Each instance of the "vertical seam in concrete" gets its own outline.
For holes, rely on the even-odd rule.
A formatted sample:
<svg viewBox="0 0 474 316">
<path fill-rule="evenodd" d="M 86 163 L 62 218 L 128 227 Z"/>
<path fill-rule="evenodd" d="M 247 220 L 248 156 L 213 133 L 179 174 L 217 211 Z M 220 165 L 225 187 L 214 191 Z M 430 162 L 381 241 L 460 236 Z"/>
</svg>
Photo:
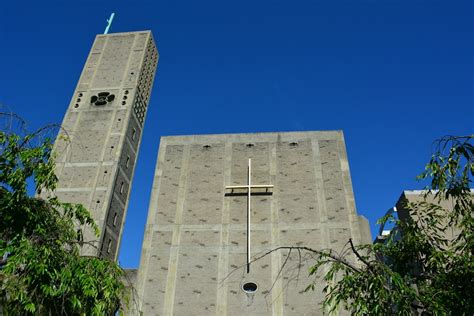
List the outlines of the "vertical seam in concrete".
<svg viewBox="0 0 474 316">
<path fill-rule="evenodd" d="M 328 217 L 326 205 L 325 201 L 324 182 L 322 168 L 322 160 L 319 148 L 319 142 L 313 139 L 311 142 L 312 146 L 313 156 L 313 164 L 314 168 L 316 189 L 319 209 L 320 221 L 321 225 L 320 228 L 321 244 L 323 249 L 329 247 L 329 231 L 327 226 L 328 222 Z"/>
<path fill-rule="evenodd" d="M 158 208 L 158 199 L 161 185 L 162 171 L 160 168 L 165 163 L 166 145 L 166 141 L 161 137 L 160 143 L 153 182 L 151 195 L 149 204 L 148 213 L 144 236 L 142 244 L 142 253 L 137 277 L 139 310 L 141 310 L 144 302 L 145 279 L 148 273 L 152 240 L 154 232 L 154 223 Z"/>
<path fill-rule="evenodd" d="M 133 42 L 130 48 L 130 52 L 128 55 L 127 65 L 122 75 L 121 82 L 121 87 L 123 88 L 125 80 L 129 71 L 130 67 L 130 61 L 132 58 L 133 52 L 135 51 L 134 49 L 135 45 L 138 40 L 139 36 L 136 34 L 135 33 Z M 148 42 L 149 35 L 147 35 L 147 40 Z M 140 68 L 141 70 L 142 66 L 140 63 Z M 141 54 L 143 55 L 142 57 L 142 59 L 145 54 Z M 135 85 L 138 86 L 138 84 Z"/>
<path fill-rule="evenodd" d="M 326 207 L 324 189 L 324 182 L 322 168 L 322 160 L 319 148 L 319 142 L 316 140 L 312 140 L 313 162 L 315 178 L 317 196 L 319 207 L 319 214 L 321 223 L 326 223 L 328 220 L 327 208 Z"/>
<path fill-rule="evenodd" d="M 218 273 L 216 312 L 217 315 L 227 315 L 227 284 L 224 280 L 228 274 L 229 248 L 228 249 L 229 232 L 230 204 L 229 200 L 225 195 L 225 190 L 223 190 L 223 200 L 221 226 L 220 247 L 221 247 L 219 256 Z M 232 146 L 232 143 L 225 143 L 224 164 L 224 174 L 223 189 L 226 185 L 230 185 L 231 177 Z"/>
<path fill-rule="evenodd" d="M 102 222 L 101 233 L 102 237 L 99 241 L 99 246 L 98 251 L 99 255 L 102 248 L 103 239 L 105 238 L 107 229 L 107 217 L 114 194 L 114 188 L 115 184 L 119 171 L 118 165 L 118 161 L 115 161 L 114 164 L 113 181 L 109 184 L 107 192 L 109 192 L 108 196 L 108 200 L 103 202 L 102 207 L 105 207 L 105 211 L 101 212 L 100 221 Z M 108 127 L 106 138 L 105 138 L 100 160 L 99 165 L 96 171 L 96 175 L 93 186 L 92 185 L 93 194 L 95 194 L 97 184 L 99 180 L 102 163 L 106 154 L 107 150 L 107 146 L 111 137 L 111 133 L 113 128 L 113 121 L 111 120 Z M 114 120 L 117 113 L 116 109 L 112 109 L 110 114 Z M 114 259 L 115 261 L 117 258 L 119 245 L 117 239 L 117 246 L 115 250 Z M 121 145 L 121 151 L 123 148 Z"/>
<path fill-rule="evenodd" d="M 100 55 L 94 68 L 94 70 L 89 83 L 88 82 L 88 87 L 87 89 L 89 90 L 95 78 L 95 76 L 100 65 L 105 51 L 106 46 L 107 46 L 109 41 L 109 37 L 104 37 L 104 44 L 100 52 Z M 86 61 L 86 65 L 87 65 L 87 61 L 92 53 L 92 49 L 91 48 L 91 52 L 88 57 Z M 78 84 L 79 87 L 79 82 L 80 84 L 82 77 L 82 73 Z M 86 70 L 86 69 L 84 66 L 84 74 Z M 95 44 L 95 40 L 93 46 L 93 48 Z"/>
<path fill-rule="evenodd" d="M 190 145 L 186 145 L 184 149 L 181 169 L 179 183 L 179 187 L 177 199 L 177 205 L 176 209 L 175 222 L 173 230 L 172 243 L 170 250 L 170 255 L 168 267 L 168 273 L 166 283 L 166 287 L 164 305 L 164 315 L 173 315 L 174 301 L 175 295 L 179 253 L 179 249 L 181 234 L 182 219 L 186 192 L 186 182 L 188 170 L 190 153 Z"/>
<path fill-rule="evenodd" d="M 350 236 L 356 240 L 354 240 L 357 244 L 361 239 L 359 225 L 359 221 L 356 214 L 354 194 L 352 188 L 352 184 L 350 178 L 350 174 L 347 154 L 346 152 L 344 138 L 342 132 L 339 135 L 337 142 L 339 157 L 343 187 L 347 211 L 350 228 Z"/>
<path fill-rule="evenodd" d="M 81 84 L 81 80 L 82 80 L 84 75 L 85 75 L 87 70 L 86 66 L 90 56 L 93 54 L 93 49 L 98 39 L 98 37 L 96 36 L 93 43 L 90 51 L 88 56 L 86 60 L 82 71 L 77 84 L 74 92 L 78 91 L 76 90 L 81 90 L 83 89 L 78 89 Z M 89 83 L 87 83 L 87 89 L 89 89 L 91 83 L 97 68 L 96 66 L 98 65 L 102 57 L 102 52 L 105 46 L 105 44 L 104 44 L 98 60 L 94 69 L 94 73 L 92 75 Z M 75 94 L 73 97 L 74 100 L 75 96 Z M 106 38 L 105 41 L 107 40 Z"/>
<path fill-rule="evenodd" d="M 72 146 L 74 146 L 74 141 L 81 143 L 80 137 L 78 137 L 73 135 L 70 139 L 70 143 L 66 152 L 65 155 L 64 168 L 68 159 L 68 155 L 72 155 Z M 87 253 L 90 249 L 90 252 L 94 253 L 99 256 L 101 247 L 101 238 L 104 236 L 98 236 L 97 249 L 95 249 L 91 246 L 85 246 L 81 248 L 81 252 L 85 250 Z M 82 203 L 89 211 L 92 211 L 92 201 L 95 191 L 95 186 L 89 187 L 89 191 L 88 204 Z M 74 125 L 73 131 L 76 131 L 83 115 L 84 111 L 80 110 L 78 113 L 76 121 Z M 83 232 L 85 235 L 86 230 L 92 228 L 84 228 Z M 58 175 L 58 179 L 60 179 L 61 175 Z M 75 91 L 77 91 L 77 86 Z M 93 215 L 93 212 L 90 213 Z M 103 233 L 103 230 L 100 231 Z M 94 240 L 91 241 L 94 242 Z"/>
<path fill-rule="evenodd" d="M 281 251 L 272 252 L 271 258 L 272 266 L 271 276 L 274 283 L 271 295 L 272 301 L 272 315 L 283 315 L 283 294 L 284 296 L 282 285 L 281 276 L 278 278 L 282 263 L 281 258 Z M 271 203 L 271 238 L 272 250 L 280 245 L 278 210 L 278 192 L 277 194 L 278 187 L 274 187 Z M 270 163 L 270 184 L 276 184 L 277 163 L 276 158 L 276 143 L 270 143 L 269 157 Z"/>
<path fill-rule="evenodd" d="M 123 125 L 122 130 L 120 134 L 120 138 L 125 140 L 123 142 L 119 142 L 120 146 L 120 151 L 119 162 L 125 144 L 128 144 L 132 150 L 135 154 L 135 164 L 138 158 L 138 152 L 142 135 L 139 135 L 139 143 L 135 152 L 133 146 L 127 137 L 127 133 L 130 123 L 132 119 L 136 119 L 133 114 L 133 105 L 135 100 L 136 94 L 135 92 L 134 97 L 131 101 L 125 108 L 126 113 L 124 119 L 125 121 Z M 134 40 L 131 47 L 127 62 L 127 66 L 122 76 L 121 82 L 120 91 L 125 90 L 124 84 L 130 65 L 130 61 L 132 57 L 134 50 L 135 44 L 138 40 L 139 36 L 135 35 Z M 140 70 L 142 67 L 142 63 L 144 56 L 144 52 L 141 57 L 141 62 L 139 66 Z M 143 126 L 140 126 L 141 134 L 143 133 Z M 138 87 L 138 81 L 135 85 L 135 91 Z M 131 184 L 132 179 L 128 179 Z M 133 179 L 133 171 L 131 177 Z"/>
<path fill-rule="evenodd" d="M 344 139 L 342 133 L 340 137 L 337 143 L 338 143 L 338 150 L 340 154 L 340 158 L 339 160 L 341 165 L 342 177 L 343 185 L 346 198 L 346 204 L 349 210 L 349 214 L 354 215 L 356 214 L 355 205 L 354 193 L 353 193 L 351 180 L 348 159 Z"/>
<path fill-rule="evenodd" d="M 129 113 L 133 111 L 132 107 L 133 103 L 132 106 L 128 106 L 126 110 L 128 113 L 126 123 L 122 129 L 121 138 L 123 137 L 125 139 L 119 143 L 123 146 L 121 146 L 121 152 L 120 156 L 121 157 L 124 146 L 127 144 L 135 156 L 134 162 L 131 167 L 132 171 L 129 179 L 124 171 L 122 174 L 129 184 L 126 201 L 123 210 L 121 225 L 118 236 L 117 240 L 117 244 L 115 256 L 115 261 L 117 258 L 121 243 L 123 230 L 125 224 L 132 187 L 136 164 L 138 160 L 138 155 L 140 147 L 143 130 L 143 125 L 140 129 L 141 131 L 139 136 L 138 134 L 138 142 L 136 152 L 134 148 L 127 136 L 127 132 L 132 119 L 134 119 L 132 115 Z M 133 42 L 130 49 L 131 53 L 129 53 L 128 57 L 127 66 L 124 72 L 121 82 L 121 90 L 123 90 L 125 78 L 126 78 L 130 65 L 130 61 L 131 61 L 135 44 L 138 40 L 139 36 L 135 34 Z M 112 187 L 112 193 L 110 196 L 109 207 L 107 211 L 110 211 L 110 205 L 114 194 L 115 185 L 118 174 L 121 172 L 121 168 L 118 167 L 120 158 L 117 163 L 117 167 L 116 177 L 114 180 Z M 115 108 L 114 113 L 114 122 L 117 111 Z M 114 128 L 112 123 L 110 129 Z"/>
<path fill-rule="evenodd" d="M 102 240 L 99 241 L 99 255 L 102 248 L 102 244 L 106 235 L 105 233 L 107 230 L 110 234 L 112 231 L 107 228 L 107 217 L 110 210 L 110 207 L 115 194 L 114 190 L 116 181 L 119 173 L 120 172 L 119 163 L 120 160 L 116 160 L 113 164 L 112 171 L 113 177 L 112 181 L 109 181 L 107 192 L 109 192 L 107 201 L 104 201 L 103 207 L 106 208 L 104 212 L 101 212 L 102 229 L 101 230 Z M 96 172 L 96 176 L 93 187 L 93 192 L 95 193 L 97 184 L 100 178 L 100 174 L 101 168 L 103 164 L 104 158 L 107 152 L 107 146 L 110 140 L 117 111 L 114 107 L 111 111 L 111 115 L 113 119 L 108 123 L 110 124 L 108 128 L 107 135 L 104 142 L 104 146 L 101 154 L 101 158 Z M 114 260 L 116 260 L 118 255 L 119 247 L 119 241 L 120 237 L 123 227 L 119 230 L 116 247 L 114 255 Z M 123 142 L 119 142 L 120 145 L 119 149 L 121 153 L 123 149 Z M 122 135 L 123 133 L 123 127 L 122 129 Z M 126 208 L 126 204 L 124 210 L 124 212 Z"/>
</svg>

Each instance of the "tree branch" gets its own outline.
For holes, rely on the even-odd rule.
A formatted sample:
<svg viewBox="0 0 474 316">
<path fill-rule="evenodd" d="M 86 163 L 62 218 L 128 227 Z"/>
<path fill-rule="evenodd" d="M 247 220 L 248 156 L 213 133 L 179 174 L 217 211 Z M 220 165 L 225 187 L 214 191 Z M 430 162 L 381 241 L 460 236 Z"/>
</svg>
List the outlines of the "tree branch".
<svg viewBox="0 0 474 316">
<path fill-rule="evenodd" d="M 359 260 L 363 262 L 368 268 L 372 273 L 376 273 L 375 272 L 372 266 L 364 259 L 363 258 L 358 252 L 355 248 L 354 244 L 353 243 L 352 238 L 349 238 L 349 242 L 352 250 L 353 252 Z"/>
<path fill-rule="evenodd" d="M 276 248 L 272 249 L 257 257 L 253 259 L 249 262 L 250 264 L 255 262 L 269 255 L 270 254 L 279 250 L 296 250 L 300 251 L 302 250 L 317 254 L 321 256 L 329 258 L 336 262 L 342 263 L 343 265 L 356 272 L 361 272 L 361 270 L 342 258 L 334 255 L 330 252 L 326 252 L 313 249 L 308 247 L 302 246 L 281 246 Z M 223 282 L 228 278 L 236 271 L 242 268 L 247 266 L 247 263 L 239 266 L 229 273 L 222 281 Z"/>
</svg>

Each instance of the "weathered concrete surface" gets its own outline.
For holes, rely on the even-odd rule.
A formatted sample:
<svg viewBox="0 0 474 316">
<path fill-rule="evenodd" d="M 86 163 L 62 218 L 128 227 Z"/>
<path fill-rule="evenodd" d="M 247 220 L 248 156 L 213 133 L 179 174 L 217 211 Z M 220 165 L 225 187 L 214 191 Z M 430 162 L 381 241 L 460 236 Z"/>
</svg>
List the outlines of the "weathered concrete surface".
<svg viewBox="0 0 474 316">
<path fill-rule="evenodd" d="M 85 65 L 62 124 L 64 130 L 60 132 L 55 143 L 55 150 L 58 154 L 56 173 L 60 179 L 56 194 L 62 201 L 80 203 L 90 210 L 100 229 L 100 239 L 87 230 L 84 237 L 84 241 L 93 241 L 93 247 L 84 247 L 84 253 L 90 255 L 99 255 L 116 259 L 128 203 L 128 197 L 133 176 L 135 163 L 141 139 L 142 130 L 158 60 L 158 53 L 150 31 L 97 35 Z"/>
<path fill-rule="evenodd" d="M 304 245 L 316 249 L 330 248 L 340 250 L 351 237 L 357 243 L 371 241 L 370 231 L 366 220 L 356 214 L 354 199 L 343 135 L 340 131 L 212 135 L 169 137 L 162 137 L 158 157 L 138 276 L 139 310 L 145 315 L 229 315 L 292 314 L 296 315 L 315 314 L 322 297 L 320 293 L 301 293 L 308 284 L 307 269 L 312 262 L 307 254 L 302 253 L 301 262 L 298 253 L 293 252 L 281 271 L 282 266 L 288 255 L 288 251 L 277 251 L 251 264 L 250 274 L 246 274 L 246 196 L 226 196 L 224 186 L 246 184 L 248 158 L 252 158 L 252 184 L 274 184 L 273 195 L 252 196 L 251 250 L 254 258 L 275 247 Z M 240 287 L 247 281 L 258 283 L 258 291 L 253 295 L 245 294 Z"/>
<path fill-rule="evenodd" d="M 436 191 L 429 195 L 425 197 L 426 191 L 422 190 L 404 190 L 396 203 L 396 207 L 399 219 L 403 221 L 412 220 L 416 221 L 419 219 L 417 214 L 414 214 L 410 208 L 409 204 L 414 204 L 424 202 L 431 204 L 437 205 L 441 207 L 448 212 L 453 212 L 454 202 L 452 199 L 439 201 L 434 195 Z M 459 236 L 460 232 L 458 228 L 451 226 L 444 232 L 444 236 L 446 239 L 451 241 L 455 239 Z M 472 188 L 470 194 L 472 199 L 474 197 L 474 190 Z M 449 222 L 442 222 L 441 224 L 447 225 Z"/>
</svg>

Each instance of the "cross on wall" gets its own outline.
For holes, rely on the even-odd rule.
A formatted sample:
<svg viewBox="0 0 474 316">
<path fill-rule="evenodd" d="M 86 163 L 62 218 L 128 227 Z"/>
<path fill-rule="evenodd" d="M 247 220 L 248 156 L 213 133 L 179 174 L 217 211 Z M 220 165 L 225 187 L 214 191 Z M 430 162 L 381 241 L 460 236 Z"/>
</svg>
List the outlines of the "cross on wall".
<svg viewBox="0 0 474 316">
<path fill-rule="evenodd" d="M 251 242 L 251 203 L 252 189 L 265 189 L 267 194 L 272 194 L 272 192 L 268 190 L 271 189 L 275 186 L 268 184 L 260 184 L 256 185 L 251 183 L 251 160 L 249 157 L 248 161 L 248 165 L 247 184 L 245 185 L 238 185 L 226 186 L 225 189 L 230 191 L 229 195 L 233 195 L 235 190 L 242 190 L 242 189 L 247 191 L 247 273 L 251 272 L 250 271 L 251 249 L 250 250 Z"/>
</svg>

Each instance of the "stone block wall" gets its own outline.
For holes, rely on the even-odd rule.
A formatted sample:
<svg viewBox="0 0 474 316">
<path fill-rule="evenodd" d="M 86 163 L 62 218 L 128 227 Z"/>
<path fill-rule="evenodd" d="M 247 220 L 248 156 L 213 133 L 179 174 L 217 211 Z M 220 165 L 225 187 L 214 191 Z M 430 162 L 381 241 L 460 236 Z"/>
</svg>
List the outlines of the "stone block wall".
<svg viewBox="0 0 474 316">
<path fill-rule="evenodd" d="M 277 251 L 251 264 L 249 274 L 246 269 L 247 251 L 247 194 L 226 194 L 225 186 L 247 184 L 248 158 L 252 161 L 252 184 L 274 184 L 271 196 L 261 191 L 251 197 L 251 254 L 253 258 L 279 246 L 307 246 L 315 249 L 332 248 L 339 251 L 351 237 L 357 244 L 371 239 L 367 221 L 356 213 L 343 134 L 339 131 L 211 135 L 170 137 L 162 136 L 137 280 L 140 310 L 145 315 L 202 315 L 315 314 L 323 294 L 302 292 L 308 284 L 307 269 L 312 262 L 309 254 L 291 253 L 287 261 L 288 251 Z M 256 283 L 259 289 L 253 294 L 245 293 L 242 289 L 243 284 L 250 281 Z"/>
</svg>

